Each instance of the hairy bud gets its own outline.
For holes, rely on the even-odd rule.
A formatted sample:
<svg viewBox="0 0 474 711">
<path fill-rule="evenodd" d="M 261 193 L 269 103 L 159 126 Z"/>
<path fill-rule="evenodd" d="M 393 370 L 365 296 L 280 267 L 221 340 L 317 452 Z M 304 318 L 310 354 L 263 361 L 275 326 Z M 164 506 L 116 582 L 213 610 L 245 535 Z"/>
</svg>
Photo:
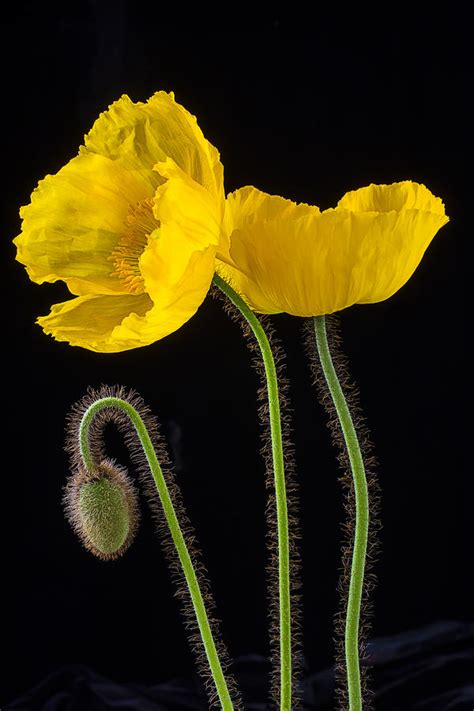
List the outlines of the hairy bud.
<svg viewBox="0 0 474 711">
<path fill-rule="evenodd" d="M 103 460 L 93 473 L 89 472 L 82 467 L 77 469 L 70 478 L 65 490 L 64 503 L 66 516 L 75 532 L 85 547 L 98 557 L 104 560 L 115 559 L 124 553 L 130 545 L 136 532 L 139 517 L 136 491 L 125 470 L 110 460 Z"/>
</svg>

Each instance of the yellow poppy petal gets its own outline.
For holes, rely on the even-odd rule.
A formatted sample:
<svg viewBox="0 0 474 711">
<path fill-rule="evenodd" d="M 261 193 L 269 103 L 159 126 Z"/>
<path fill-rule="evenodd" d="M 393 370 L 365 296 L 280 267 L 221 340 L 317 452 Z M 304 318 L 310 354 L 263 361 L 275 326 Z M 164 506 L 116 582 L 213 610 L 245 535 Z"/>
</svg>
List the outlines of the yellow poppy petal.
<svg viewBox="0 0 474 711">
<path fill-rule="evenodd" d="M 296 267 L 293 281 L 290 277 L 287 281 L 290 289 L 299 290 L 298 265 L 288 262 L 288 253 L 290 245 L 297 246 L 292 232 L 297 221 L 306 217 L 311 219 L 320 214 L 319 207 L 302 204 L 298 204 L 284 198 L 267 194 L 251 186 L 247 186 L 228 195 L 225 208 L 224 229 L 228 236 L 227 249 L 220 244 L 216 266 L 217 273 L 231 284 L 255 310 L 264 313 L 276 313 L 287 310 L 293 301 L 298 301 L 298 297 L 288 295 L 282 299 L 279 293 L 279 284 L 283 289 L 286 282 L 279 274 Z M 267 272 L 271 272 L 272 278 L 265 277 Z"/>
<path fill-rule="evenodd" d="M 346 193 L 338 203 L 338 207 L 357 212 L 387 212 L 394 210 L 398 212 L 411 209 L 434 213 L 445 217 L 445 209 L 441 199 L 434 196 L 426 186 L 410 181 L 403 181 L 389 185 L 378 185 L 372 184 L 366 187 Z"/>
<path fill-rule="evenodd" d="M 116 329 L 120 329 L 121 323 L 132 314 L 143 315 L 152 307 L 152 302 L 146 294 L 135 295 L 95 295 L 89 294 L 53 306 L 49 315 L 41 317 L 37 321 L 47 334 L 52 336 L 59 341 L 65 341 L 74 346 L 79 346 L 97 352 L 117 352 L 136 347 L 136 340 L 116 337 L 114 333 Z"/>
<path fill-rule="evenodd" d="M 161 231 L 160 240 L 162 244 L 169 242 L 169 249 L 175 248 L 177 253 L 181 249 L 202 249 L 212 244 L 217 247 L 221 238 L 221 226 L 224 209 L 224 199 L 220 200 L 183 172 L 169 157 L 165 163 L 161 163 L 157 166 L 167 178 L 167 182 L 157 190 L 154 200 L 153 212 L 156 219 L 160 221 Z"/>
<path fill-rule="evenodd" d="M 415 204 L 414 194 L 418 195 L 418 205 L 438 204 L 438 213 L 420 209 L 394 209 L 391 204 L 400 204 L 399 194 L 395 188 L 390 202 L 386 191 L 372 191 L 379 199 L 379 206 L 389 210 L 361 212 L 340 207 L 320 213 L 305 206 L 306 214 L 298 217 L 297 206 L 284 210 L 280 197 L 266 196 L 274 208 L 269 219 L 258 219 L 258 208 L 250 220 L 246 208 L 242 221 L 236 213 L 233 224 L 241 225 L 230 235 L 230 256 L 235 268 L 221 262 L 216 271 L 228 280 L 256 311 L 267 313 L 287 312 L 294 315 L 305 316 L 328 314 L 354 304 L 381 301 L 395 293 L 411 276 L 430 242 L 447 218 L 434 197 L 430 202 L 425 192 L 409 188 L 407 204 Z M 350 192 L 344 204 L 362 204 Z M 234 201 L 229 209 L 238 211 L 240 202 Z M 386 198 L 383 206 L 380 195 Z"/>
<path fill-rule="evenodd" d="M 108 158 L 98 155 L 81 153 L 54 175 L 49 175 L 39 183 L 32 195 L 30 204 L 21 208 L 22 232 L 14 241 L 18 250 L 16 259 L 26 266 L 30 278 L 37 283 L 52 282 L 62 279 L 66 282 L 71 292 L 76 294 L 97 293 L 111 293 L 124 291 L 123 285 L 116 277 L 112 276 L 113 268 L 110 257 L 121 237 L 130 206 L 152 195 L 128 172 Z"/>
<path fill-rule="evenodd" d="M 294 220 L 289 217 L 282 219 L 250 224 L 241 230 L 234 230 L 231 237 L 230 254 L 235 268 L 219 262 L 217 269 L 218 274 L 230 282 L 234 289 L 241 294 L 253 309 L 262 313 L 276 313 L 283 312 L 303 316 L 312 314 L 315 303 L 322 300 L 326 293 L 326 300 L 337 298 L 337 294 L 333 293 L 333 277 L 327 270 L 327 249 L 324 241 L 316 238 L 321 219 L 316 215 L 308 215 Z"/>
<path fill-rule="evenodd" d="M 247 225 L 251 225 L 255 222 L 265 222 L 271 220 L 285 219 L 287 217 L 294 219 L 310 214 L 319 214 L 319 208 L 302 203 L 298 204 L 290 200 L 277 196 L 273 196 L 259 190 L 252 186 L 246 186 L 229 194 L 225 204 L 225 212 L 223 224 L 223 235 L 218 251 L 218 258 L 232 267 L 232 260 L 229 253 L 230 245 L 230 237 L 234 229 L 245 230 Z"/>
<path fill-rule="evenodd" d="M 143 315 L 132 313 L 114 331 L 113 336 L 117 341 L 128 343 L 130 348 L 148 345 L 174 332 L 194 315 L 208 293 L 215 268 L 215 247 L 210 247 L 200 251 L 194 251 L 190 256 L 180 278 L 175 280 L 171 288 L 157 280 L 150 292 L 153 302 L 153 307 Z"/>
<path fill-rule="evenodd" d="M 173 292 L 179 292 L 193 255 L 203 251 L 210 255 L 215 254 L 221 231 L 221 216 L 223 209 L 223 204 L 213 198 L 209 192 L 186 175 L 168 158 L 168 163 L 161 166 L 162 170 L 169 177 L 166 183 L 159 188 L 154 199 L 153 212 L 161 227 L 149 236 L 147 245 L 139 260 L 140 271 L 144 281 L 145 288 L 155 303 L 161 294 L 165 294 L 165 301 L 173 298 Z M 214 269 L 212 265 L 206 278 L 208 288 Z M 202 294 L 196 308 L 204 298 Z"/>
<path fill-rule="evenodd" d="M 387 213 L 349 213 L 351 224 L 351 241 L 354 245 L 353 264 L 350 276 L 350 287 L 347 306 L 353 303 L 370 303 L 382 301 L 393 295 L 405 284 L 415 271 L 432 239 L 438 231 L 449 220 L 446 216 L 432 212 L 410 209 L 399 212 L 391 211 Z"/>
<path fill-rule="evenodd" d="M 158 172 L 153 170 L 155 165 L 169 157 L 188 175 L 215 195 L 221 194 L 223 183 L 223 170 L 218 151 L 206 140 L 194 116 L 174 100 L 174 95 L 161 91 L 156 93 L 146 102 L 132 102 L 128 96 L 124 95 L 99 116 L 90 132 L 85 138 L 85 144 L 88 150 L 108 157 L 135 174 L 155 188 L 164 180 Z"/>
<path fill-rule="evenodd" d="M 39 318 L 38 322 L 47 334 L 54 336 L 59 341 L 67 341 L 70 345 L 82 347 L 97 352 L 118 352 L 145 346 L 163 338 L 179 328 L 194 315 L 208 292 L 214 271 L 215 257 L 215 248 L 211 247 L 204 250 L 192 252 L 179 280 L 175 281 L 171 288 L 159 285 L 153 301 L 148 294 L 111 296 L 93 295 L 85 295 L 54 306 L 48 316 Z"/>
</svg>

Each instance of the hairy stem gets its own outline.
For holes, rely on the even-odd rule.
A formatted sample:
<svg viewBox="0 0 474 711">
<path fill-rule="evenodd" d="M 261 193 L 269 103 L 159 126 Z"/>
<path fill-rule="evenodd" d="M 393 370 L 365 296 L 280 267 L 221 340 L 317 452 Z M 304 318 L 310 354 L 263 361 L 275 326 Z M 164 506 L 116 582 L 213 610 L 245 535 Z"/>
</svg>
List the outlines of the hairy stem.
<svg viewBox="0 0 474 711">
<path fill-rule="evenodd" d="M 317 347 L 323 371 L 338 417 L 347 450 L 352 472 L 355 498 L 355 529 L 345 627 L 345 649 L 346 669 L 350 711 L 362 711 L 362 701 L 359 656 L 359 627 L 369 526 L 369 496 L 364 464 L 356 432 L 348 405 L 340 384 L 332 359 L 327 338 L 325 316 L 314 317 L 314 328 Z"/>
<path fill-rule="evenodd" d="M 290 586 L 290 560 L 288 514 L 281 422 L 277 373 L 272 351 L 266 334 L 258 318 L 235 291 L 219 275 L 214 275 L 214 283 L 241 313 L 248 323 L 259 345 L 265 370 L 269 411 L 274 480 L 277 513 L 279 616 L 280 646 L 280 711 L 291 711 L 292 696 L 291 615 Z"/>
<path fill-rule="evenodd" d="M 213 679 L 222 709 L 230 711 L 234 708 L 212 633 L 203 598 L 196 574 L 163 474 L 147 429 L 143 420 L 134 407 L 127 401 L 117 397 L 105 397 L 97 400 L 86 410 L 80 424 L 79 436 L 81 453 L 84 464 L 88 471 L 94 471 L 95 465 L 90 445 L 89 430 L 94 417 L 105 408 L 115 408 L 127 415 L 134 427 L 142 447 L 156 486 L 171 535 L 179 558 L 189 591 L 205 651 Z"/>
</svg>

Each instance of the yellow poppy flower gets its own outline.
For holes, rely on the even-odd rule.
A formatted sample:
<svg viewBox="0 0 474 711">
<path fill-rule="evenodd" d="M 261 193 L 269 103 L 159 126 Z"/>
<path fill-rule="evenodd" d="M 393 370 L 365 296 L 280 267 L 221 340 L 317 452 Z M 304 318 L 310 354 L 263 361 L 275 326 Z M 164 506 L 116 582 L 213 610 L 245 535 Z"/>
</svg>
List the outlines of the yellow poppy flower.
<svg viewBox="0 0 474 711">
<path fill-rule="evenodd" d="M 30 204 L 21 209 L 22 232 L 14 241 L 17 247 L 17 259 L 26 266 L 30 278 L 37 283 L 64 281 L 75 298 L 53 306 L 50 314 L 37 320 L 45 332 L 60 340 L 95 351 L 116 352 L 147 345 L 173 332 L 194 314 L 206 295 L 212 279 L 224 208 L 223 169 L 217 150 L 205 139 L 194 116 L 174 100 L 173 93 L 157 92 L 145 103 L 134 103 L 124 95 L 98 118 L 75 157 L 56 174 L 47 176 L 33 192 Z"/>
<path fill-rule="evenodd" d="M 220 248 L 217 272 L 243 296 L 255 311 L 263 313 L 285 312 L 303 317 L 329 314 L 357 303 L 381 302 L 394 294 L 410 278 L 435 234 L 448 221 L 442 201 L 436 197 L 423 185 L 408 181 L 388 185 L 372 185 L 347 193 L 339 202 L 336 208 L 321 212 L 317 207 L 300 204 L 264 193 L 252 187 L 246 187 L 228 195 L 224 222 L 228 243 Z"/>
</svg>

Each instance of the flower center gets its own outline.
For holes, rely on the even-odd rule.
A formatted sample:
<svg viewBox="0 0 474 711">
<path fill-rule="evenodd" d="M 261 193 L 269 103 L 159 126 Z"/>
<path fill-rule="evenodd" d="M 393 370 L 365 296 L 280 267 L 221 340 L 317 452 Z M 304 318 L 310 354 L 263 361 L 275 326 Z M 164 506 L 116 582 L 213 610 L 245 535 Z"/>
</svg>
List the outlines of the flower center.
<svg viewBox="0 0 474 711">
<path fill-rule="evenodd" d="M 145 199 L 130 207 L 125 223 L 125 230 L 117 246 L 112 253 L 110 258 L 114 265 L 113 275 L 120 279 L 130 293 L 135 294 L 141 294 L 145 292 L 144 280 L 139 267 L 139 259 L 147 244 L 149 236 L 161 223 L 154 217 L 152 209 L 153 199 Z"/>
</svg>

